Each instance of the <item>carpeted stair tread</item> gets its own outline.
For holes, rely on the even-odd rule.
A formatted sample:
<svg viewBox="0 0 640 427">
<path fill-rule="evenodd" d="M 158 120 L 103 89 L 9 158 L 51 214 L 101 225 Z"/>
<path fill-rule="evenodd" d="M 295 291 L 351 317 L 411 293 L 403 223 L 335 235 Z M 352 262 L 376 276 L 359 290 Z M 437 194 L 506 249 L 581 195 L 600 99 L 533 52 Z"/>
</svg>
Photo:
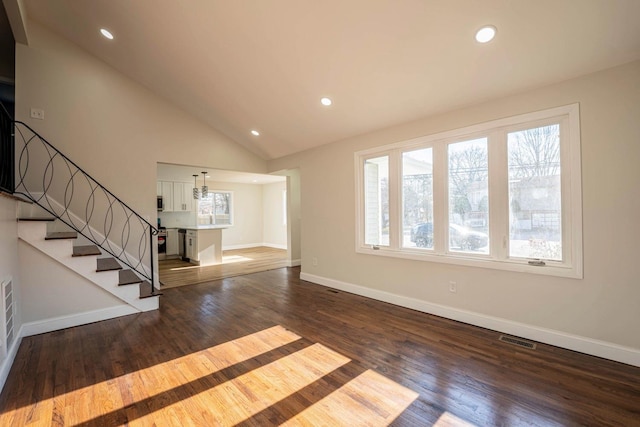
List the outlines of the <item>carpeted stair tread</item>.
<svg viewBox="0 0 640 427">
<path fill-rule="evenodd" d="M 86 245 L 82 246 L 74 246 L 73 248 L 73 252 L 72 256 L 76 257 L 83 256 L 101 255 L 101 251 L 100 250 L 97 246 L 93 245 Z"/>
<path fill-rule="evenodd" d="M 45 240 L 51 240 L 70 239 L 76 239 L 77 237 L 77 233 L 75 232 L 53 232 L 46 235 Z"/>
<path fill-rule="evenodd" d="M 120 270 L 123 268 L 115 258 L 109 257 L 111 258 L 101 258 L 97 259 L 97 272 L 106 271 Z"/>
<path fill-rule="evenodd" d="M 163 294 L 162 293 L 152 287 L 150 282 L 146 281 L 145 281 L 141 283 L 140 283 L 139 287 L 140 291 L 140 299 L 147 298 L 155 296 L 159 296 Z"/>
<path fill-rule="evenodd" d="M 118 284 L 119 286 L 139 283 L 142 282 L 142 278 L 141 280 L 132 270 L 126 269 L 128 270 L 120 270 L 119 273 L 119 282 Z"/>
</svg>

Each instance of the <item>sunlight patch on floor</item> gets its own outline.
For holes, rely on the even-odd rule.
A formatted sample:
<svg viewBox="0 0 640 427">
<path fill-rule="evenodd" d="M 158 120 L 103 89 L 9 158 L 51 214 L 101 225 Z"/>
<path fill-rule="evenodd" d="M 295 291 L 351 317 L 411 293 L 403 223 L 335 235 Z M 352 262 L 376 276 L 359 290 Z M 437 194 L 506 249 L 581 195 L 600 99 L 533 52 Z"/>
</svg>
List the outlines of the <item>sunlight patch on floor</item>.
<svg viewBox="0 0 640 427">
<path fill-rule="evenodd" d="M 222 256 L 222 263 L 209 266 L 191 265 L 170 268 L 169 271 L 178 271 L 185 270 L 198 269 L 210 267 L 217 267 L 221 265 L 229 264 L 246 262 L 250 262 L 255 259 L 238 255 L 231 255 L 229 256 Z"/>
<path fill-rule="evenodd" d="M 460 418 L 448 412 L 444 412 L 439 418 L 433 426 L 434 427 L 478 427 L 474 424 L 471 424 Z"/>
<path fill-rule="evenodd" d="M 351 360 L 319 344 L 315 344 L 259 368 L 191 397 L 189 404 L 202 408 L 210 408 L 207 412 L 202 411 L 198 414 L 191 414 L 190 418 L 197 425 L 209 425 L 232 426 L 245 420 L 318 380 Z M 174 409 L 179 411 L 184 408 L 182 402 L 178 402 L 163 409 Z"/>
<path fill-rule="evenodd" d="M 197 269 L 202 268 L 199 266 L 194 264 L 194 265 L 179 267 L 170 268 L 169 271 L 177 271 L 184 270 Z"/>
<path fill-rule="evenodd" d="M 222 264 L 232 263 L 253 261 L 253 258 L 237 255 L 232 255 L 228 256 L 223 256 L 222 259 Z"/>
<path fill-rule="evenodd" d="M 281 426 L 310 426 L 325 425 L 372 426 L 387 426 L 405 410 L 419 395 L 415 392 L 402 386 L 371 370 L 368 370 L 286 422 Z"/>
</svg>

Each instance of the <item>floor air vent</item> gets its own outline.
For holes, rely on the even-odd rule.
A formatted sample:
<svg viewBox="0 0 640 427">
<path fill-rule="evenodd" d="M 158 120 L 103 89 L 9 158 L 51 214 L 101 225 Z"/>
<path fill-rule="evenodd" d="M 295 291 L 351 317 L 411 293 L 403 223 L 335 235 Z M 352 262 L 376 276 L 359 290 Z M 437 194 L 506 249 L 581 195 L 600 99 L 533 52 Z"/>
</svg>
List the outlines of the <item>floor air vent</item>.
<svg viewBox="0 0 640 427">
<path fill-rule="evenodd" d="M 501 335 L 499 338 L 500 341 L 508 343 L 522 347 L 534 350 L 536 348 L 536 344 L 531 342 L 526 341 L 518 338 L 509 336 Z"/>
</svg>

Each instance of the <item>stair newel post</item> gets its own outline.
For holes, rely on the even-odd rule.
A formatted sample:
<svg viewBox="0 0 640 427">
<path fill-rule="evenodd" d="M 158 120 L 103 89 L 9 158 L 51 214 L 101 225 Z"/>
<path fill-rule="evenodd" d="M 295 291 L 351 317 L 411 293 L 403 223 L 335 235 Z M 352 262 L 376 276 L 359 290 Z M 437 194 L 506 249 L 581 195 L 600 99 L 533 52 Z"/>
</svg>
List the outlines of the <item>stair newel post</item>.
<svg viewBox="0 0 640 427">
<path fill-rule="evenodd" d="M 152 294 L 155 294 L 155 279 L 154 254 L 153 256 L 154 241 L 153 236 L 154 238 L 154 229 L 149 223 L 150 250 L 150 264 L 151 286 L 151 290 Z"/>
</svg>

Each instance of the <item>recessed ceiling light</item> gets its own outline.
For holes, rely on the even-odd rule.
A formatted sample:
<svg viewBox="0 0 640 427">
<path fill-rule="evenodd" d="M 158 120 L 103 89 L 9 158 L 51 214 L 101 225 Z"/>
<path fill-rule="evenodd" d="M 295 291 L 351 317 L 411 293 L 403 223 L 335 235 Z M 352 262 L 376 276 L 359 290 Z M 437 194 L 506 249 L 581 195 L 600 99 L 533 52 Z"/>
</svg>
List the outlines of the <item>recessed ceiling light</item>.
<svg viewBox="0 0 640 427">
<path fill-rule="evenodd" d="M 480 43 L 486 43 L 490 41 L 495 37 L 496 31 L 496 27 L 489 25 L 490 26 L 485 26 L 481 28 L 476 32 L 475 39 Z"/>
<path fill-rule="evenodd" d="M 114 38 L 113 34 L 109 31 L 103 28 L 100 31 L 103 36 L 108 39 L 113 40 Z"/>
<path fill-rule="evenodd" d="M 330 106 L 332 104 L 332 100 L 330 98 L 324 97 L 321 100 L 322 105 L 326 106 Z"/>
<path fill-rule="evenodd" d="M 261 134 L 256 130 L 251 130 L 251 134 L 255 136 L 259 136 Z"/>
</svg>

